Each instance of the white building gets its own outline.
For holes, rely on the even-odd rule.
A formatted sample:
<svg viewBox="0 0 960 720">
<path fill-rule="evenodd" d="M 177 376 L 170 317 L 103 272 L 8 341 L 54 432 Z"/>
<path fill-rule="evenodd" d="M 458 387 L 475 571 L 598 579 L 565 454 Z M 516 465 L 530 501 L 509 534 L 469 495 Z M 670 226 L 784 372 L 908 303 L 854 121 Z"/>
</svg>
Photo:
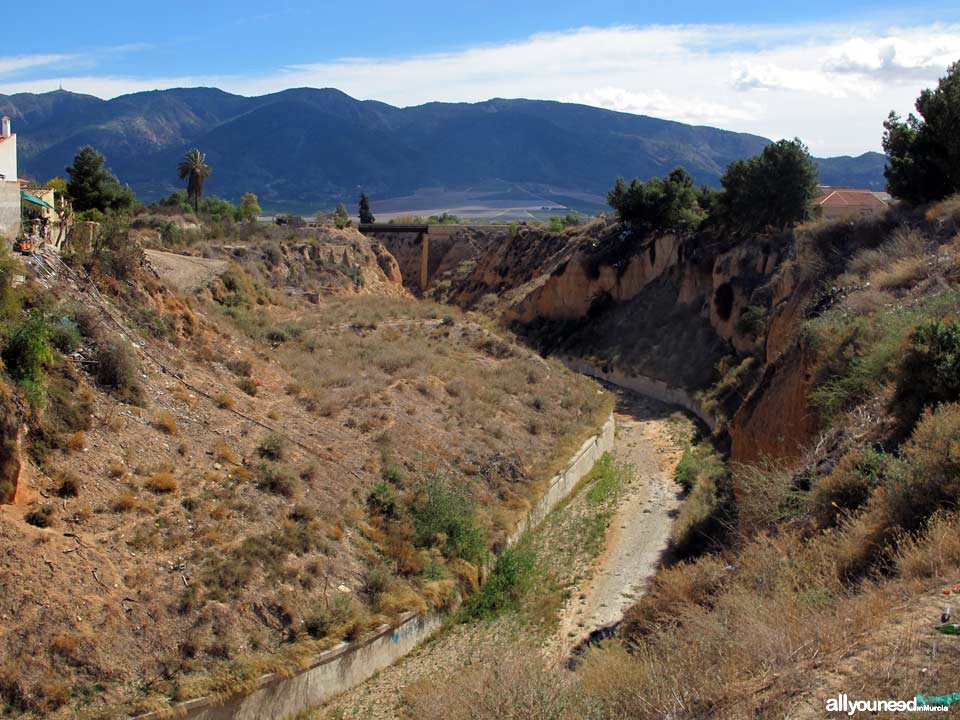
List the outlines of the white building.
<svg viewBox="0 0 960 720">
<path fill-rule="evenodd" d="M 0 236 L 12 241 L 19 234 L 20 227 L 21 207 L 20 184 L 18 180 L 17 148 L 16 135 L 11 129 L 11 119 L 4 115 L 0 121 Z"/>
</svg>

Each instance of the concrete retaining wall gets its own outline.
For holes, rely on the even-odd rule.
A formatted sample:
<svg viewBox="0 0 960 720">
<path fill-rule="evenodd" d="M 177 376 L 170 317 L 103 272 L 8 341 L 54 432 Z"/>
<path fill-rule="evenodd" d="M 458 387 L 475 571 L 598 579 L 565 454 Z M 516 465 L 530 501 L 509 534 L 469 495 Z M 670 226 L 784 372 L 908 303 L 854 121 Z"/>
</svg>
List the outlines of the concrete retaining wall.
<svg viewBox="0 0 960 720">
<path fill-rule="evenodd" d="M 436 612 L 423 616 L 413 613 L 405 613 L 398 627 L 383 626 L 356 643 L 344 643 L 317 657 L 311 667 L 301 673 L 289 678 L 273 675 L 265 676 L 261 681 L 261 688 L 248 695 L 231 698 L 219 706 L 204 698 L 186 703 L 179 707 L 186 711 L 181 717 L 197 720 L 263 720 L 293 716 L 359 684 L 405 655 L 440 627 L 442 616 Z"/>
<path fill-rule="evenodd" d="M 716 430 L 716 419 L 704 410 L 701 403 L 681 388 L 669 386 L 665 382 L 640 375 L 629 375 L 619 370 L 605 371 L 580 358 L 568 358 L 560 358 L 567 367 L 575 371 L 650 397 L 665 403 L 681 407 L 691 412 L 704 422 L 712 432 Z"/>
<path fill-rule="evenodd" d="M 292 677 L 271 674 L 261 678 L 258 689 L 248 695 L 232 697 L 221 702 L 219 698 L 205 697 L 178 704 L 166 713 L 151 713 L 139 716 L 136 720 L 159 720 L 166 717 L 176 717 L 191 720 L 276 720 L 293 716 L 356 686 L 401 658 L 434 633 L 442 624 L 442 614 L 435 612 L 422 616 L 411 612 L 403 614 L 396 629 L 385 625 L 356 642 L 342 644 L 318 656 L 306 670 Z M 535 527 L 563 499 L 568 495 L 602 455 L 613 447 L 615 423 L 612 414 L 597 434 L 586 440 L 564 470 L 552 479 L 540 501 L 533 507 L 508 540 L 511 545 L 528 529 Z"/>
<path fill-rule="evenodd" d="M 581 479 L 586 475 L 605 452 L 612 450 L 615 432 L 615 422 L 612 414 L 604 424 L 600 432 L 585 441 L 564 470 L 552 478 L 543 496 L 531 509 L 507 540 L 508 546 L 516 543 L 525 531 L 538 525 L 560 501 L 567 497 Z"/>
</svg>

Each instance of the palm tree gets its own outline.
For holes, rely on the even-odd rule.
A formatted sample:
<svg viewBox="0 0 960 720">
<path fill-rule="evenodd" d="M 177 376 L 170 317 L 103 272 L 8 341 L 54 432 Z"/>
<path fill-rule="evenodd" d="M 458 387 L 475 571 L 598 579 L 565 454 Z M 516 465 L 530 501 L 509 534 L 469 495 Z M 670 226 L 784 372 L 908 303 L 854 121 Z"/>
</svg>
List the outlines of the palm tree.
<svg viewBox="0 0 960 720">
<path fill-rule="evenodd" d="M 210 166 L 205 163 L 205 154 L 195 147 L 186 153 L 178 165 L 178 172 L 179 178 L 188 180 L 187 189 L 188 197 L 192 198 L 195 212 L 198 212 L 200 199 L 202 198 L 205 179 L 211 174 L 212 170 Z"/>
</svg>

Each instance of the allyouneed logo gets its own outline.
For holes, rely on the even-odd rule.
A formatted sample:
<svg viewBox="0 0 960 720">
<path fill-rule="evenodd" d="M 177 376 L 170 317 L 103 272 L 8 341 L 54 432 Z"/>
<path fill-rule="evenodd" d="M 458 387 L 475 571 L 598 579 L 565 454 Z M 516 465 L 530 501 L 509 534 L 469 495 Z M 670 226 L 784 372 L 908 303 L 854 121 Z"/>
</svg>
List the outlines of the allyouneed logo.
<svg viewBox="0 0 960 720">
<path fill-rule="evenodd" d="M 826 711 L 844 713 L 850 716 L 860 712 L 947 712 L 951 703 L 960 701 L 960 694 L 954 693 L 950 695 L 925 698 L 922 694 L 909 701 L 903 700 L 852 700 L 845 694 L 826 700 Z"/>
</svg>

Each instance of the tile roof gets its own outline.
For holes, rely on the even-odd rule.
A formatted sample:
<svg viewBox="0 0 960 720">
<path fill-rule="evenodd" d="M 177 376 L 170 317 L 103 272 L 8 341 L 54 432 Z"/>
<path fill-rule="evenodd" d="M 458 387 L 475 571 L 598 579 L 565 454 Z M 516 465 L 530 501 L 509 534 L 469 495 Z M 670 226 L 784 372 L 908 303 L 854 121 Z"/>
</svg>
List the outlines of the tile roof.
<svg viewBox="0 0 960 720">
<path fill-rule="evenodd" d="M 815 203 L 819 206 L 844 207 L 847 206 L 864 206 L 880 208 L 887 206 L 873 191 L 868 190 L 846 189 L 837 189 L 835 190 L 829 190 L 823 195 L 815 199 Z"/>
</svg>

